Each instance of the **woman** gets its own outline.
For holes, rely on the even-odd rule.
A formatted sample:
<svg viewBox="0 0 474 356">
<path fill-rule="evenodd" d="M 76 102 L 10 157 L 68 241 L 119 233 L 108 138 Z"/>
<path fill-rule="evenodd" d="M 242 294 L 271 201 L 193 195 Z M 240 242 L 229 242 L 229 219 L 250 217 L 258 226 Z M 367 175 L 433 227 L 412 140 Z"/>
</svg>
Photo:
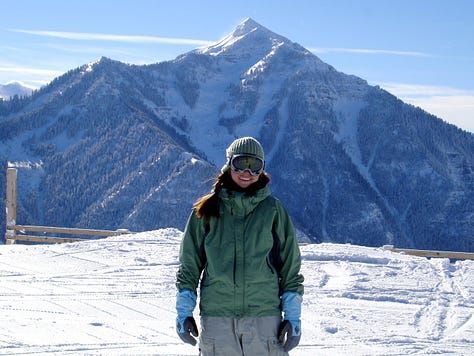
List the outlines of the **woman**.
<svg viewBox="0 0 474 356">
<path fill-rule="evenodd" d="M 268 186 L 270 179 L 265 170 L 264 152 L 260 143 L 252 137 L 243 137 L 234 141 L 226 150 L 227 160 L 215 182 L 212 192 L 196 201 L 186 226 L 180 250 L 180 266 L 177 275 L 177 333 L 184 342 L 194 345 L 199 334 L 193 315 L 197 297 L 196 290 L 200 286 L 200 305 L 201 325 L 200 348 L 201 355 L 287 355 L 288 351 L 297 346 L 301 336 L 301 324 L 300 319 L 303 288 L 303 277 L 300 273 L 301 258 L 292 222 L 281 202 L 271 195 Z"/>
</svg>

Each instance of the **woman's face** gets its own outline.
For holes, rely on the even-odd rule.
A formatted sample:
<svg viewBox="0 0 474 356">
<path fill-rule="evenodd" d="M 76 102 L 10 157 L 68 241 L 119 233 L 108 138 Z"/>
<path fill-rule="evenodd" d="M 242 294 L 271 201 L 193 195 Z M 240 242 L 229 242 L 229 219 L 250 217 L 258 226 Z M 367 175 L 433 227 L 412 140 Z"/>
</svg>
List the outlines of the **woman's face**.
<svg viewBox="0 0 474 356">
<path fill-rule="evenodd" d="M 248 170 L 245 170 L 245 171 L 241 173 L 237 173 L 230 169 L 232 180 L 240 187 L 244 189 L 248 187 L 252 184 L 258 181 L 260 175 L 258 175 L 252 176 Z"/>
</svg>

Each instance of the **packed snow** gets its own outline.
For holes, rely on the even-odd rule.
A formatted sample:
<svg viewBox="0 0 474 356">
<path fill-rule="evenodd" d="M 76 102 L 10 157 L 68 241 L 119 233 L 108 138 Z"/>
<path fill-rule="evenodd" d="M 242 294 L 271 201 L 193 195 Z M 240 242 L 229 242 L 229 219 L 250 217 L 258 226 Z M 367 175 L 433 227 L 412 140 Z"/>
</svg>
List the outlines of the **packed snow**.
<svg viewBox="0 0 474 356">
<path fill-rule="evenodd" d="M 0 245 L 0 355 L 198 355 L 198 348 L 183 344 L 175 333 L 175 281 L 181 232 L 172 228 L 76 243 L 49 245 Z M 302 337 L 300 345 L 290 355 L 400 355 L 417 354 L 474 355 L 474 261 L 450 261 L 446 259 L 429 259 L 398 254 L 384 249 L 326 243 L 301 245 L 302 271 L 305 277 L 305 292 L 302 313 Z"/>
</svg>

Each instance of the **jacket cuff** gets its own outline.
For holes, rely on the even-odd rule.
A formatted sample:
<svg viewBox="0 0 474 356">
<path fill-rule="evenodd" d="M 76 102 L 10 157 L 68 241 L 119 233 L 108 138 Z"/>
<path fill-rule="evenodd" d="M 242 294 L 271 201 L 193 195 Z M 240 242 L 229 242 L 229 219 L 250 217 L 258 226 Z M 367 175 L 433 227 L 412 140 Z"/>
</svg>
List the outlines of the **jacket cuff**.
<svg viewBox="0 0 474 356">
<path fill-rule="evenodd" d="M 287 320 L 293 323 L 299 322 L 301 317 L 302 295 L 298 293 L 294 292 L 284 292 L 281 298 L 282 308 L 284 315 L 284 320 Z"/>
<path fill-rule="evenodd" d="M 196 292 L 189 290 L 184 290 L 178 291 L 177 295 L 176 304 L 176 308 L 178 319 L 183 320 L 187 317 L 193 315 L 193 312 L 196 305 L 196 301 L 197 297 Z"/>
</svg>

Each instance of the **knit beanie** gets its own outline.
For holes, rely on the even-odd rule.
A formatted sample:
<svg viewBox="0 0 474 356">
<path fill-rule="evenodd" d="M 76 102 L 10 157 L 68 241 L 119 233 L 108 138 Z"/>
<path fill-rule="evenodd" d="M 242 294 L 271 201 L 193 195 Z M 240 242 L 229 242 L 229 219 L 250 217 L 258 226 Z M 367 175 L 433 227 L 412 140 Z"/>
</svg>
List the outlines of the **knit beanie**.
<svg viewBox="0 0 474 356">
<path fill-rule="evenodd" d="M 233 141 L 230 145 L 226 150 L 226 162 L 221 170 L 222 173 L 226 171 L 230 168 L 230 161 L 233 156 L 239 154 L 249 154 L 254 155 L 260 158 L 264 161 L 265 157 L 264 156 L 264 151 L 262 145 L 255 138 L 251 137 L 243 137 Z"/>
</svg>

